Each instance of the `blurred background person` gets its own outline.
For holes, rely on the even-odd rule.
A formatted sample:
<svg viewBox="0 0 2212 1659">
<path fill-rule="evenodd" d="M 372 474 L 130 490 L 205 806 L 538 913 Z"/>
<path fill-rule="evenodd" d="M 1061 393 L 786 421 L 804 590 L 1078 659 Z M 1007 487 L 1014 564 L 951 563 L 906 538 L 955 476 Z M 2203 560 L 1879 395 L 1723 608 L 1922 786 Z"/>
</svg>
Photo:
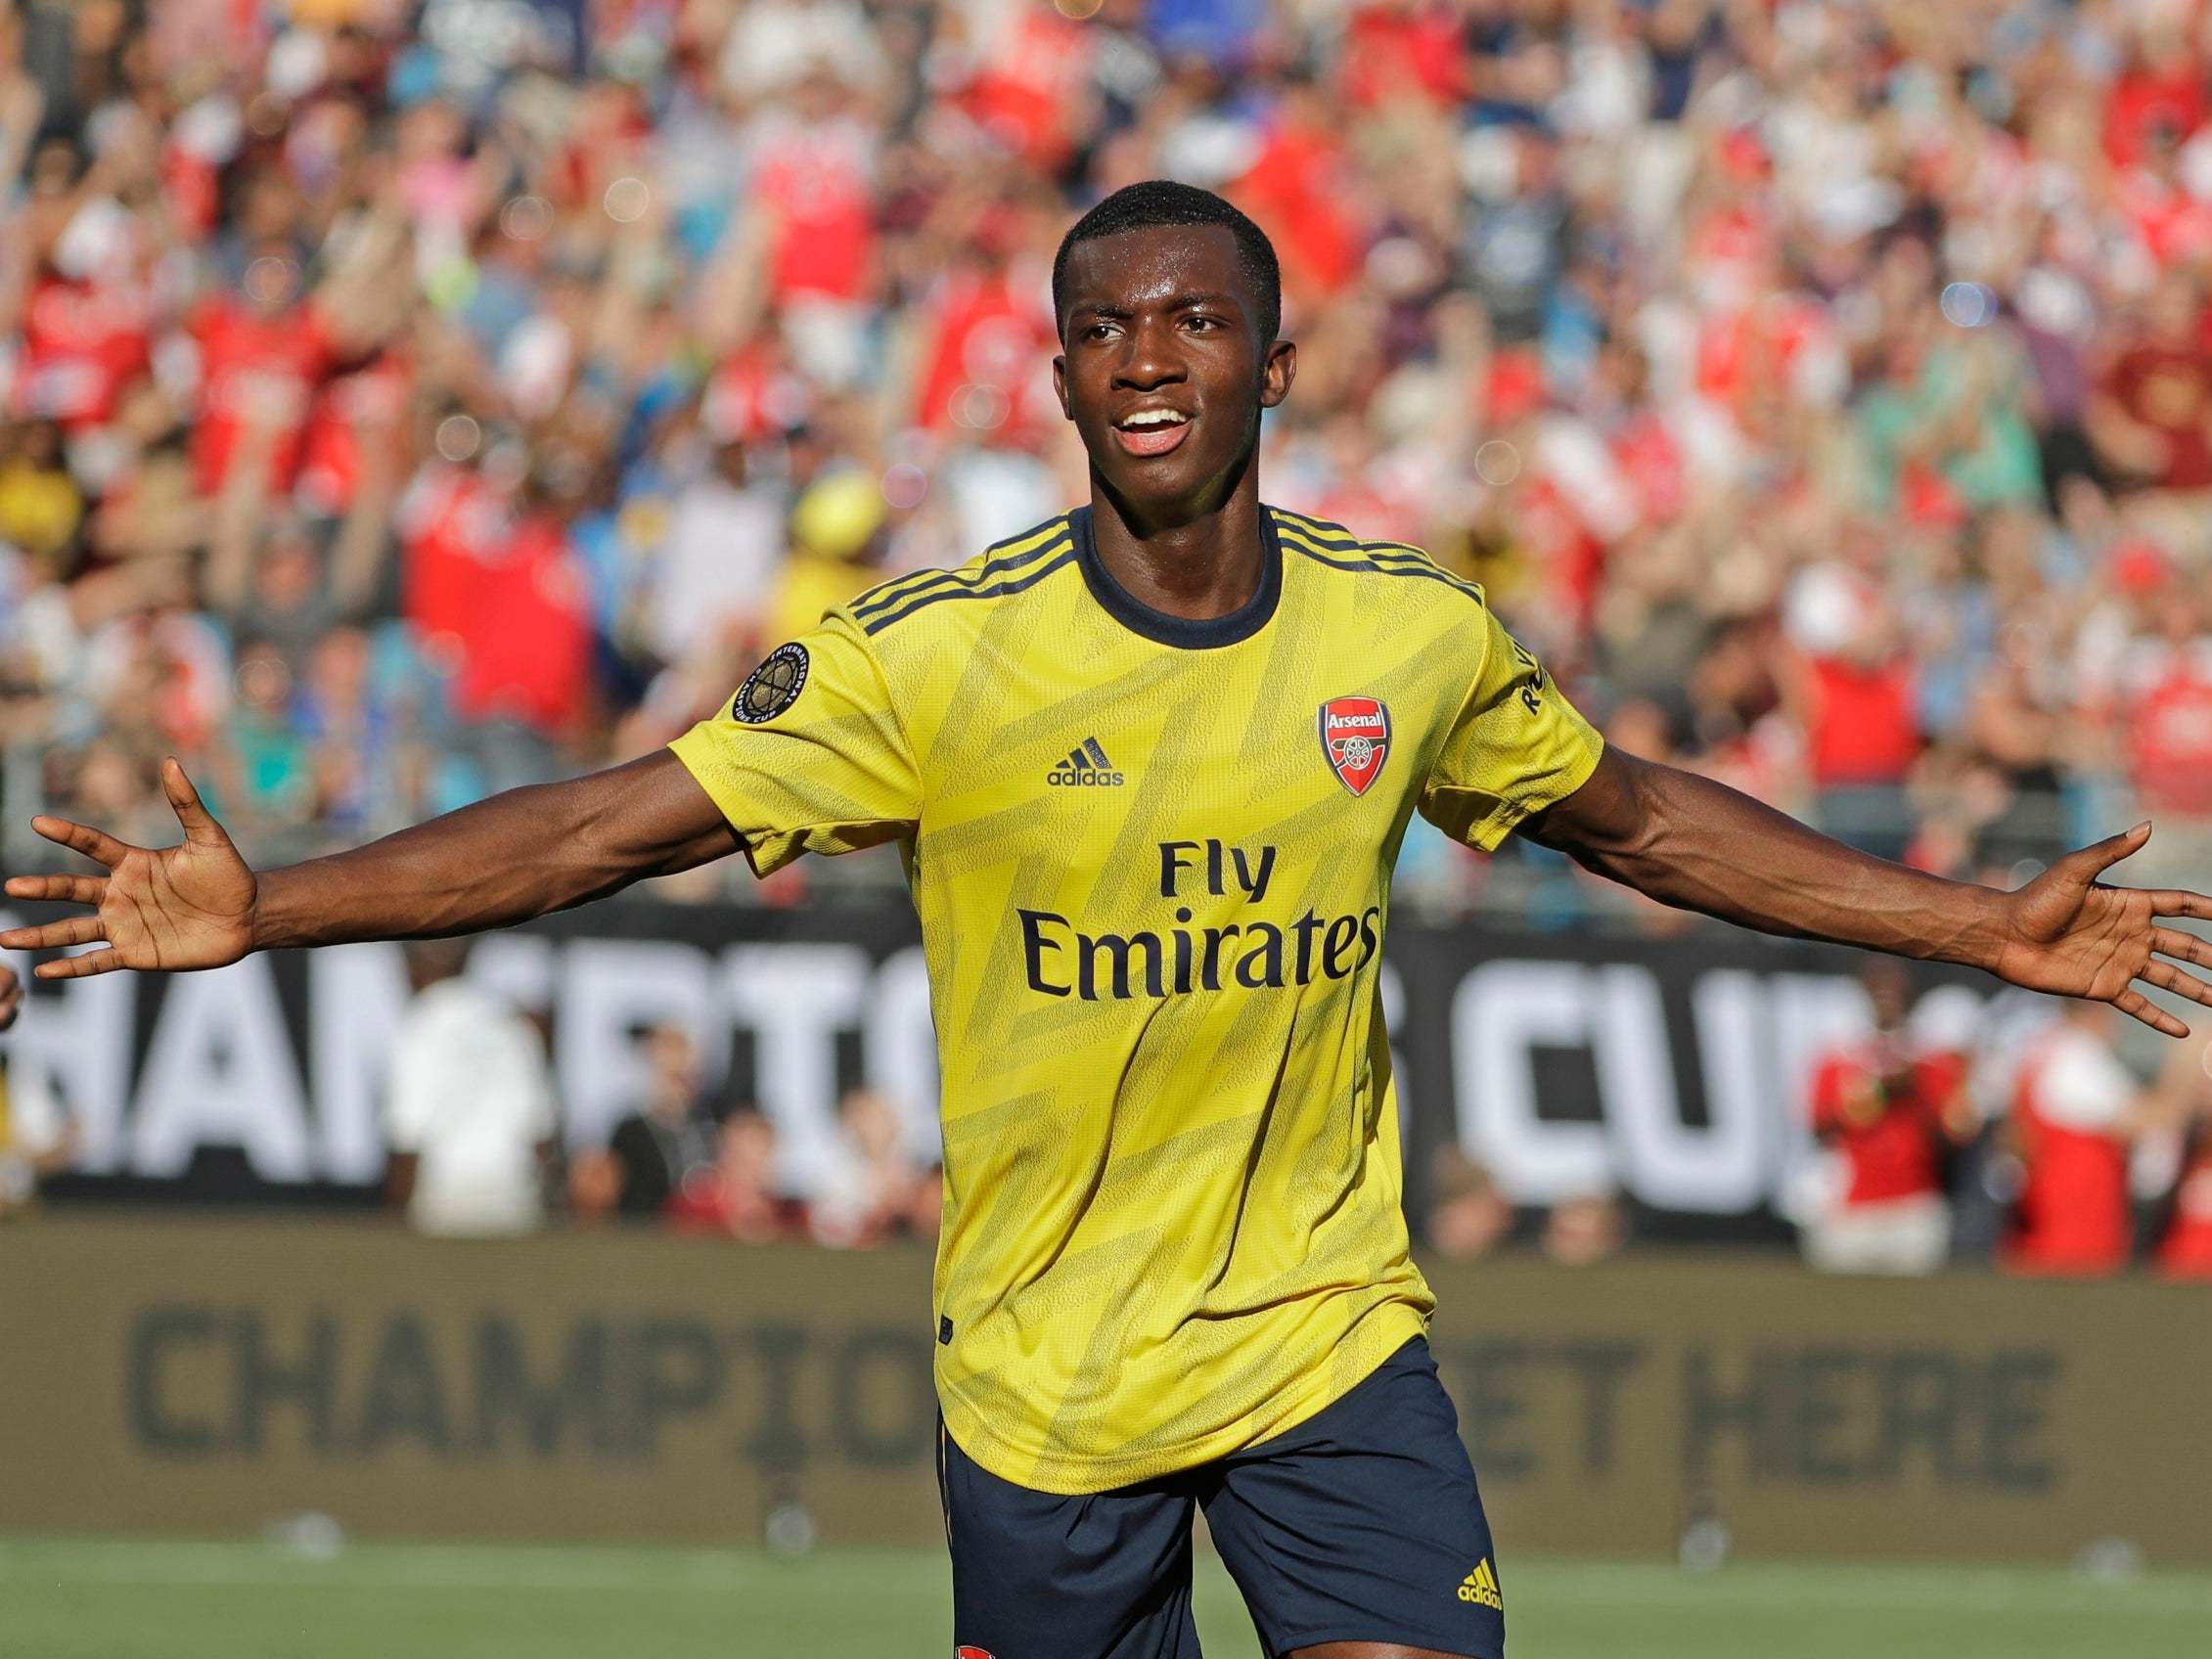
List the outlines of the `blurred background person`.
<svg viewBox="0 0 2212 1659">
<path fill-rule="evenodd" d="M 701 1091 L 696 1041 L 680 1027 L 664 1023 L 649 1029 L 638 1041 L 648 1069 L 641 1099 L 614 1125 L 605 1154 L 613 1161 L 612 1210 L 625 1219 L 657 1216 L 689 1178 L 711 1167 L 717 1158 L 719 1128 Z"/>
<path fill-rule="evenodd" d="M 496 1236 L 533 1232 L 545 1219 L 544 1185 L 555 1154 L 558 1114 L 543 1040 L 534 1022 L 489 990 L 464 977 L 469 940 L 420 940 L 405 947 L 412 996 L 394 1039 L 384 1112 L 389 1151 L 387 1199 L 418 1231 L 441 1236 Z"/>
<path fill-rule="evenodd" d="M 2118 1273 L 2131 1259 L 2135 1231 L 2130 1189 L 2130 1154 L 2136 1137 L 2153 1108 L 2139 1079 L 2122 1063 L 2112 1045 L 2113 1024 L 2103 1005 L 2066 1005 L 2027 1052 L 2017 1075 L 2009 1137 L 2021 1167 L 2021 1185 L 2010 1231 L 1999 1260 L 2011 1271 L 2027 1274 L 2094 1276 Z"/>
<path fill-rule="evenodd" d="M 1806 1261 L 1823 1272 L 1926 1274 L 1940 1268 L 1949 1252 L 1952 1228 L 1945 1179 L 1949 1155 L 1971 1138 L 1975 1125 L 1964 1055 L 1946 1051 L 1924 1052 L 1908 1024 L 1917 996 L 1909 967 L 1889 958 L 1869 958 L 1859 978 L 1868 998 L 1871 1026 L 1866 1035 L 1828 1053 L 1817 1063 L 1811 1092 L 1812 1131 L 1834 1161 L 1832 1192 L 1807 1219 L 1799 1235 Z"/>
<path fill-rule="evenodd" d="M 38 1072 L 20 1068 L 0 1056 L 0 1221 L 22 1213 L 34 1205 L 41 1183 L 47 1178 L 68 1169 L 77 1155 L 82 1140 L 79 1126 Z"/>
<path fill-rule="evenodd" d="M 916 1231 L 918 1220 L 927 1228 L 921 1235 L 934 1237 L 936 1205 L 925 1197 L 926 1187 L 940 1180 L 935 1170 L 914 1157 L 905 1144 L 896 1109 L 881 1093 L 867 1088 L 848 1091 L 839 1101 L 838 1120 L 841 1159 L 832 1186 L 808 1206 L 809 1233 L 816 1241 L 837 1247 L 869 1247 Z"/>
<path fill-rule="evenodd" d="M 1454 1144 L 1441 1145 L 1431 1160 L 1424 1235 L 1430 1248 L 1450 1260 L 1471 1260 L 1486 1255 L 1506 1240 L 1514 1225 L 1514 1211 L 1486 1169 Z"/>
<path fill-rule="evenodd" d="M 721 1120 L 714 1162 L 689 1172 L 661 1213 L 677 1232 L 732 1238 L 745 1243 L 767 1243 L 806 1236 L 806 1206 L 781 1190 L 775 1180 L 776 1137 L 772 1123 L 755 1107 L 743 1104 Z"/>
<path fill-rule="evenodd" d="M 1586 1267 L 1610 1259 L 1628 1243 L 1631 1233 L 1628 1212 L 1617 1194 L 1606 1188 L 1574 1195 L 1554 1204 L 1546 1213 L 1537 1242 L 1545 1258 L 1557 1266 Z"/>
<path fill-rule="evenodd" d="M 2167 1143 L 2165 1189 L 2153 1215 L 2149 1238 L 2158 1272 L 2167 1278 L 2212 1280 L 2212 1072 L 2207 1072 L 2206 1057 L 2212 1054 L 2212 1040 L 2200 1033 L 2177 1047 L 2155 1086 L 2160 1107 L 2158 1132 Z"/>
</svg>

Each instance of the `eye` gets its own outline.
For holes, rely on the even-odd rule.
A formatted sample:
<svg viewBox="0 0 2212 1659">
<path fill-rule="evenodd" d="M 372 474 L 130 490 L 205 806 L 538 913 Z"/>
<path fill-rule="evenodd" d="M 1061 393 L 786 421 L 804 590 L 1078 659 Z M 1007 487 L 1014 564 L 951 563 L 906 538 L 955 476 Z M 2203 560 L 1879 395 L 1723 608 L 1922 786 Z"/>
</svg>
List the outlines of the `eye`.
<svg viewBox="0 0 2212 1659">
<path fill-rule="evenodd" d="M 1186 316 L 1186 326 L 1202 331 L 1217 330 L 1225 326 L 1220 319 L 1201 313 L 1196 313 Z"/>
</svg>

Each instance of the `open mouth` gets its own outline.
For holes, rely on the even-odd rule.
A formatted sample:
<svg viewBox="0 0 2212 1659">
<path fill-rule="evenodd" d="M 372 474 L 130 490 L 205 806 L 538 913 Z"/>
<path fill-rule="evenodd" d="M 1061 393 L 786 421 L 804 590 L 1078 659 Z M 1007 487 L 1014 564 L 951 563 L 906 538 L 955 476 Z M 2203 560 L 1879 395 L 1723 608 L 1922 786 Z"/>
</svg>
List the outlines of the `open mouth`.
<svg viewBox="0 0 2212 1659">
<path fill-rule="evenodd" d="M 1114 423 L 1115 436 L 1126 453 L 1143 457 L 1154 457 L 1167 454 L 1178 447 L 1188 433 L 1192 418 L 1178 411 L 1162 409 L 1139 410 Z"/>
</svg>

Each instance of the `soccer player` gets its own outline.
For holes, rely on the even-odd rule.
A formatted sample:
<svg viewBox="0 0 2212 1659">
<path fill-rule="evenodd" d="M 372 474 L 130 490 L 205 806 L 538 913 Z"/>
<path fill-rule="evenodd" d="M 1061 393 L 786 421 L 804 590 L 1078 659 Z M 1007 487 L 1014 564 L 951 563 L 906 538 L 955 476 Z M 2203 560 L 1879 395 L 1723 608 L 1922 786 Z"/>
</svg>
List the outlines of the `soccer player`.
<svg viewBox="0 0 2212 1659">
<path fill-rule="evenodd" d="M 932 1323 L 958 1650 L 1002 1659 L 1179 1659 L 1197 1651 L 1190 1610 L 1192 1509 L 1199 1503 L 1271 1655 L 1308 1659 L 1494 1659 L 1504 1644 L 1501 1577 L 1471 1470 L 1422 1338 L 1433 1301 L 1408 1254 L 1393 1088 L 1377 982 L 1393 860 L 1413 811 L 1483 849 L 1516 830 L 1649 895 L 1748 926 L 1983 966 L 2020 985 L 2107 1001 L 2165 1033 L 2184 1031 L 2135 981 L 2212 1001 L 2212 989 L 2165 959 L 2212 964 L 2212 949 L 2159 919 L 2212 915 L 2196 894 L 2110 889 L 2098 874 L 2144 843 L 2146 826 L 2066 858 L 2016 893 L 1947 881 L 1856 853 L 1714 783 L 1607 748 L 1469 586 L 1417 552 L 1263 505 L 1255 468 L 1262 413 L 1291 394 L 1296 349 L 1279 336 L 1278 265 L 1264 235 L 1222 200 L 1154 181 L 1113 194 L 1072 227 L 1056 261 L 1057 391 L 1090 457 L 1090 502 L 950 569 L 885 582 L 767 655 L 721 711 L 660 753 L 582 779 L 512 791 L 353 851 L 264 874 L 248 870 L 173 761 L 162 773 L 185 840 L 157 852 L 50 817 L 35 825 L 108 873 L 11 879 L 10 895 L 89 905 L 94 913 L 0 935 L 14 949 L 104 944 L 37 966 L 41 976 L 214 966 L 256 949 L 498 928 L 741 849 L 761 874 L 802 854 L 896 843 L 922 920 L 941 1057 L 945 1200 Z"/>
</svg>

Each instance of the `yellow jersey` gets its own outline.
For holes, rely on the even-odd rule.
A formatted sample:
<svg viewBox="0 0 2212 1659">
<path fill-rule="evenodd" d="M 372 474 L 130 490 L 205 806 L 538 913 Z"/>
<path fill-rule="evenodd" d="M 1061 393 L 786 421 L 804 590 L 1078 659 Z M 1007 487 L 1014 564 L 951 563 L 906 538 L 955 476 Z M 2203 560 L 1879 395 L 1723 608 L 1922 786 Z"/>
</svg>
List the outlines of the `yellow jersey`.
<svg viewBox="0 0 2212 1659">
<path fill-rule="evenodd" d="M 1408 1253 L 1396 1105 L 1377 977 L 1394 859 L 1413 811 L 1482 849 L 1587 780 L 1601 740 L 1490 613 L 1481 592 L 1410 547 L 1360 542 L 1340 527 L 1269 507 L 1261 586 L 1237 612 L 1201 622 L 1157 613 L 1125 591 L 1098 560 L 1087 507 L 989 550 L 958 570 L 916 573 L 874 588 L 764 660 L 725 709 L 671 745 L 725 814 L 762 874 L 801 854 L 897 842 L 920 916 L 940 1058 L 945 1197 L 935 1279 L 937 1387 L 949 1434 L 1001 1479 L 1054 1494 L 1095 1493 L 1211 1460 L 1293 1426 L 1344 1394 L 1424 1326 L 1434 1301 Z"/>
</svg>

